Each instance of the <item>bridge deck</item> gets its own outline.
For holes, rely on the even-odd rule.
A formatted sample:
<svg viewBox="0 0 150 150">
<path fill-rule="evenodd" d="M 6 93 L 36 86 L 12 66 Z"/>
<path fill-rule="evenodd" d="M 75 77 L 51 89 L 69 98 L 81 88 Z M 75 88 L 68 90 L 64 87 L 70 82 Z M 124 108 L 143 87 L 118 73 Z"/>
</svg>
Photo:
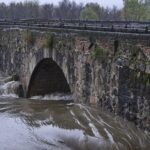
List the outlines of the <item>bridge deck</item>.
<svg viewBox="0 0 150 150">
<path fill-rule="evenodd" d="M 40 20 L 30 19 L 28 20 L 0 20 L 0 27 L 2 28 L 6 27 L 5 28 L 17 27 L 26 28 L 47 29 L 52 28 L 56 29 L 75 30 L 79 30 L 84 31 L 88 30 L 92 31 L 96 31 L 113 32 L 129 33 L 144 34 L 150 34 L 150 22 L 146 22 L 128 21 L 94 21 L 68 20 Z"/>
</svg>

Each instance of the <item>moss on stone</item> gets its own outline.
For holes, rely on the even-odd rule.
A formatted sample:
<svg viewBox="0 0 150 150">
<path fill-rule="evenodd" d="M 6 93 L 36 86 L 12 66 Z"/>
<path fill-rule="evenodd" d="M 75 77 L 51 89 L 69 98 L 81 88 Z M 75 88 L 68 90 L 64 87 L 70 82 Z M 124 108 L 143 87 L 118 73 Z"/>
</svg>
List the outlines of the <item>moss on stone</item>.
<svg viewBox="0 0 150 150">
<path fill-rule="evenodd" d="M 26 31 L 28 32 L 25 32 L 23 36 L 24 36 L 24 38 L 28 45 L 34 45 L 36 39 L 34 33 L 30 31 Z"/>
<path fill-rule="evenodd" d="M 145 74 L 143 78 L 144 82 L 146 86 L 150 86 L 150 74 Z"/>
<path fill-rule="evenodd" d="M 108 55 L 108 51 L 105 49 L 101 47 L 96 44 L 95 47 L 94 51 L 93 51 L 92 55 L 94 59 L 106 59 Z"/>
<path fill-rule="evenodd" d="M 136 78 L 137 82 L 141 83 L 147 86 L 150 86 L 150 74 L 148 74 L 144 72 L 139 71 L 136 75 Z"/>
<path fill-rule="evenodd" d="M 50 33 L 48 33 L 43 37 L 40 39 L 38 39 L 38 44 L 40 48 L 53 48 L 54 44 L 54 34 L 53 34 L 49 32 Z"/>
<path fill-rule="evenodd" d="M 52 33 L 48 33 L 46 36 L 45 43 L 45 47 L 48 48 L 53 48 L 54 46 L 54 34 Z"/>
</svg>

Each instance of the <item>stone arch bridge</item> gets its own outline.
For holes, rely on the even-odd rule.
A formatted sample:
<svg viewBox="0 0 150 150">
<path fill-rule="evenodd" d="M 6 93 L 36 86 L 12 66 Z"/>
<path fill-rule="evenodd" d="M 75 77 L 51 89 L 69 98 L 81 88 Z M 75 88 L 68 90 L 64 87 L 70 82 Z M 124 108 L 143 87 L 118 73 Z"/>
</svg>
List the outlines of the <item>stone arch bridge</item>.
<svg viewBox="0 0 150 150">
<path fill-rule="evenodd" d="M 7 22 L 2 22 L 0 25 L 0 69 L 8 74 L 18 74 L 24 90 L 24 95 L 28 97 L 36 95 L 40 95 L 49 94 L 55 92 L 60 92 L 71 93 L 74 95 L 74 99 L 79 102 L 97 103 L 108 110 L 127 118 L 145 129 L 150 129 L 150 50 L 150 39 L 149 26 L 137 25 L 138 29 L 131 28 L 131 23 L 129 29 L 126 24 L 125 28 L 121 25 L 116 23 L 107 25 L 107 27 L 94 25 L 89 23 L 85 26 L 76 26 L 72 27 L 72 24 L 63 25 L 59 23 L 58 25 L 40 23 L 36 23 L 17 22 L 13 23 Z"/>
</svg>

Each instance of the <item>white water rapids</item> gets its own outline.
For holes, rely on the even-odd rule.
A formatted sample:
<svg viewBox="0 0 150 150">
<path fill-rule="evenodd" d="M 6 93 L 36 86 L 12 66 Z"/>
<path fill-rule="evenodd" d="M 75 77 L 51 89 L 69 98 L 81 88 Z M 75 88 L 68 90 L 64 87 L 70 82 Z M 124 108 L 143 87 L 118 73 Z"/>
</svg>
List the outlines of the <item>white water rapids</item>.
<svg viewBox="0 0 150 150">
<path fill-rule="evenodd" d="M 136 126 L 129 122 L 113 115 L 102 111 L 100 107 L 94 106 L 89 106 L 81 104 L 70 103 L 69 99 L 72 100 L 72 95 L 58 94 L 59 93 L 43 96 L 35 96 L 28 99 L 24 98 L 20 98 L 17 94 L 20 83 L 19 81 L 13 81 L 11 77 L 0 77 L 0 150 L 149 150 L 150 144 L 150 134 L 143 131 L 137 128 Z"/>
<path fill-rule="evenodd" d="M 12 76 L 7 76 L 7 78 L 4 74 L 3 76 L 3 78 L 1 74 L 0 79 L 0 96 L 2 97 L 19 98 L 18 92 L 19 88 L 21 85 L 22 84 L 18 81 L 12 81 Z M 38 96 L 34 96 L 29 99 L 40 100 L 38 99 L 43 100 L 54 100 L 61 101 L 59 100 L 73 101 L 73 96 L 71 94 L 59 93 L 52 93 L 54 94 L 49 94 L 42 96 L 43 95 Z"/>
<path fill-rule="evenodd" d="M 56 94 L 52 94 L 41 96 L 34 96 L 29 99 L 33 99 L 37 100 L 35 99 L 40 100 L 38 99 L 43 100 L 54 100 L 58 101 L 63 100 L 69 101 L 73 100 L 73 96 L 70 94 L 58 93 L 54 93 Z"/>
<path fill-rule="evenodd" d="M 3 97 L 9 97 L 18 98 L 19 97 L 17 93 L 18 93 L 18 89 L 20 85 L 21 85 L 19 81 L 12 81 L 12 77 L 11 76 L 7 77 L 2 77 L 1 75 L 0 80 L 0 96 Z"/>
</svg>

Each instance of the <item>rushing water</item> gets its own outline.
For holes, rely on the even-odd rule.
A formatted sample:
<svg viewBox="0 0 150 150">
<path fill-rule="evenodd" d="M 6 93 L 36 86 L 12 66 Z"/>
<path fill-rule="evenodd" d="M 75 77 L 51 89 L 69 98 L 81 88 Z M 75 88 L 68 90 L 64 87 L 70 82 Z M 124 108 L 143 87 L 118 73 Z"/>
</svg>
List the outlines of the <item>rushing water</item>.
<svg viewBox="0 0 150 150">
<path fill-rule="evenodd" d="M 1 94 L 3 95 L 0 99 L 0 150 L 149 150 L 150 144 L 150 135 L 136 128 L 133 124 L 114 116 L 102 111 L 95 106 L 89 106 L 81 104 L 70 103 L 68 96 L 66 101 L 63 101 L 66 97 L 61 95 L 57 95 L 47 96 L 43 98 L 41 97 L 34 97 L 31 99 L 26 99 L 16 98 L 12 97 L 10 91 L 7 83 L 3 83 L 0 87 Z M 14 88 L 17 84 L 13 82 L 8 82 Z M 55 100 L 44 100 L 50 98 Z"/>
</svg>

